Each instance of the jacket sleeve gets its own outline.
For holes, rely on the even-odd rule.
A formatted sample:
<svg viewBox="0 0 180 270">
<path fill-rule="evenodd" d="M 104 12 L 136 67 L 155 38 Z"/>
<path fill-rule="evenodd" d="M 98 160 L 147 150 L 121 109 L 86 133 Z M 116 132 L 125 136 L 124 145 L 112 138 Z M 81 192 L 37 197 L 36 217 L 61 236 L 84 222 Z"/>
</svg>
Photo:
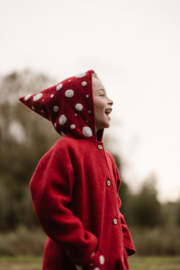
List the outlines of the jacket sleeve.
<svg viewBox="0 0 180 270">
<path fill-rule="evenodd" d="M 98 245 L 98 241 L 96 236 L 90 232 L 85 230 L 82 223 L 78 217 L 74 216 L 68 207 L 72 197 L 74 180 L 74 173 L 73 168 L 67 148 L 59 149 L 53 147 L 40 161 L 35 171 L 30 183 L 30 189 L 35 213 L 43 229 L 48 236 L 62 247 L 73 262 L 78 265 L 82 265 L 88 261 Z"/>
<path fill-rule="evenodd" d="M 120 218 L 121 224 L 123 235 L 124 242 L 124 246 L 126 249 L 128 253 L 128 255 L 131 255 L 135 253 L 136 252 L 131 235 L 124 218 L 120 211 Z M 119 197 L 118 192 L 119 191 L 121 182 L 119 172 L 116 166 L 115 167 L 115 174 L 117 186 L 117 197 L 119 208 L 121 207 L 121 201 Z"/>
</svg>

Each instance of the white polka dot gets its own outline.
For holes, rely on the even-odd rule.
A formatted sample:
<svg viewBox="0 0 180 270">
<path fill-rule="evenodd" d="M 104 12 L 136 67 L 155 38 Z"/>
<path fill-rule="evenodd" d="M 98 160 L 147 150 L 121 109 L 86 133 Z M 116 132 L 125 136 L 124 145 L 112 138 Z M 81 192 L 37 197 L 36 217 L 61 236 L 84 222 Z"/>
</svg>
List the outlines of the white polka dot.
<svg viewBox="0 0 180 270">
<path fill-rule="evenodd" d="M 70 79 L 69 82 L 71 81 Z"/>
<path fill-rule="evenodd" d="M 82 266 L 80 266 L 76 265 L 76 269 L 79 270 L 83 270 Z"/>
<path fill-rule="evenodd" d="M 76 126 L 73 124 L 69 127 L 72 129 L 75 129 Z"/>
<path fill-rule="evenodd" d="M 65 92 L 65 96 L 69 98 L 73 97 L 74 93 L 74 91 L 70 89 Z"/>
<path fill-rule="evenodd" d="M 85 76 L 86 75 L 85 71 L 84 73 L 80 73 L 75 76 L 77 78 L 81 78 Z"/>
<path fill-rule="evenodd" d="M 33 101 L 36 101 L 40 99 L 43 95 L 44 94 L 40 93 L 38 94 L 33 97 Z"/>
<path fill-rule="evenodd" d="M 44 100 L 45 99 L 41 100 L 44 101 Z"/>
<path fill-rule="evenodd" d="M 89 96 L 90 95 L 86 95 L 87 99 Z"/>
<path fill-rule="evenodd" d="M 65 137 L 65 133 L 63 132 L 61 132 L 61 136 L 64 137 Z"/>
<path fill-rule="evenodd" d="M 83 85 L 81 86 L 86 86 L 87 84 L 86 80 L 85 82 L 84 80 L 81 84 Z"/>
<path fill-rule="evenodd" d="M 100 255 L 99 260 L 99 261 L 101 265 L 104 264 L 105 260 L 104 256 Z"/>
<path fill-rule="evenodd" d="M 44 110 L 41 110 L 42 113 L 44 113 Z"/>
<path fill-rule="evenodd" d="M 81 111 L 83 109 L 83 105 L 79 103 L 75 105 L 75 109 L 79 111 Z"/>
<path fill-rule="evenodd" d="M 82 131 L 85 136 L 87 137 L 91 137 L 92 136 L 92 132 L 91 128 L 87 127 L 89 126 L 84 126 L 86 127 L 83 127 Z"/>
<path fill-rule="evenodd" d="M 67 121 L 67 119 L 65 115 L 61 115 L 59 119 L 59 123 L 62 125 L 64 125 Z"/>
<path fill-rule="evenodd" d="M 50 98 L 53 98 L 54 96 L 54 94 L 52 94 L 51 93 Z"/>
<path fill-rule="evenodd" d="M 33 95 L 29 94 L 25 96 L 24 100 L 26 101 Z"/>
<path fill-rule="evenodd" d="M 63 83 L 62 85 L 61 83 L 57 85 L 56 90 L 58 91 L 63 87 Z"/>
<path fill-rule="evenodd" d="M 90 113 L 91 113 L 91 111 L 87 111 Z"/>
<path fill-rule="evenodd" d="M 74 115 L 77 116 L 77 114 Z"/>
<path fill-rule="evenodd" d="M 53 109 L 54 112 L 58 112 L 59 111 L 59 107 L 58 106 L 54 106 Z"/>
<path fill-rule="evenodd" d="M 35 108 L 36 107 L 32 106 L 32 109 L 35 110 Z"/>
<path fill-rule="evenodd" d="M 95 270 L 101 270 L 97 267 L 95 268 L 93 269 Z"/>
<path fill-rule="evenodd" d="M 54 123 L 54 127 L 56 127 L 56 123 Z"/>
<path fill-rule="evenodd" d="M 88 122 L 88 120 L 85 121 Z"/>
</svg>

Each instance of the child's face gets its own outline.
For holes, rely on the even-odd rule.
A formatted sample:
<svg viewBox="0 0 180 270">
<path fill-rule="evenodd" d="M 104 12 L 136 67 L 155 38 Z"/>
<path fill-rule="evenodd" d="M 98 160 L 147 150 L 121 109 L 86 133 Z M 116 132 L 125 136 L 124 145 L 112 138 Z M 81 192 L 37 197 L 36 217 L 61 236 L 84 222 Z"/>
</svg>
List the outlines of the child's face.
<svg viewBox="0 0 180 270">
<path fill-rule="evenodd" d="M 94 105 L 95 113 L 96 131 L 97 131 L 101 129 L 108 128 L 110 125 L 110 120 L 109 114 L 111 113 L 112 109 L 113 101 L 108 98 L 106 92 L 105 88 L 101 82 L 97 79 L 93 77 L 93 91 Z"/>
</svg>

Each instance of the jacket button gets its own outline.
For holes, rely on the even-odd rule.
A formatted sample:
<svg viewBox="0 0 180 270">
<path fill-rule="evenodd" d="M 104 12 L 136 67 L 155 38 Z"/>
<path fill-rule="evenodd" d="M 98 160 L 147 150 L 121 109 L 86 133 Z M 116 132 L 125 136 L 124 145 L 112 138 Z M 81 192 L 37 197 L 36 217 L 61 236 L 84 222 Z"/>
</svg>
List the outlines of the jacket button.
<svg viewBox="0 0 180 270">
<path fill-rule="evenodd" d="M 111 181 L 109 180 L 107 180 L 106 185 L 109 187 L 111 185 Z"/>
<path fill-rule="evenodd" d="M 115 217 L 113 220 L 113 224 L 116 225 L 117 223 L 117 219 Z"/>
<path fill-rule="evenodd" d="M 98 149 L 101 150 L 103 149 L 103 146 L 102 145 L 98 145 Z"/>
</svg>

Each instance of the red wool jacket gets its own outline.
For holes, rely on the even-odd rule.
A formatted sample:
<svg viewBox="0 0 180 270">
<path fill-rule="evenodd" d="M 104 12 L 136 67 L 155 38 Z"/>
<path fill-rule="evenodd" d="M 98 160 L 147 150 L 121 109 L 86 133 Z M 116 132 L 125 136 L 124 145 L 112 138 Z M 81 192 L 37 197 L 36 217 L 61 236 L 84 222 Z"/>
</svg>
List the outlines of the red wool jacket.
<svg viewBox="0 0 180 270">
<path fill-rule="evenodd" d="M 43 270 L 112 270 L 129 269 L 127 257 L 135 252 L 135 250 L 130 233 L 128 229 L 123 216 L 119 210 L 121 203 L 118 195 L 118 191 L 120 187 L 120 179 L 118 171 L 113 158 L 104 148 L 102 140 L 103 130 L 98 131 L 96 135 L 95 126 L 94 109 L 92 89 L 92 74 L 93 70 L 71 77 L 52 87 L 44 90 L 34 95 L 30 95 L 20 98 L 22 102 L 34 111 L 51 121 L 57 132 L 65 137 L 57 141 L 55 145 L 43 156 L 39 163 L 31 180 L 30 185 L 31 194 L 36 215 L 42 227 L 48 236 L 45 246 L 43 264 Z M 90 257 L 94 251 L 96 255 Z"/>
</svg>

